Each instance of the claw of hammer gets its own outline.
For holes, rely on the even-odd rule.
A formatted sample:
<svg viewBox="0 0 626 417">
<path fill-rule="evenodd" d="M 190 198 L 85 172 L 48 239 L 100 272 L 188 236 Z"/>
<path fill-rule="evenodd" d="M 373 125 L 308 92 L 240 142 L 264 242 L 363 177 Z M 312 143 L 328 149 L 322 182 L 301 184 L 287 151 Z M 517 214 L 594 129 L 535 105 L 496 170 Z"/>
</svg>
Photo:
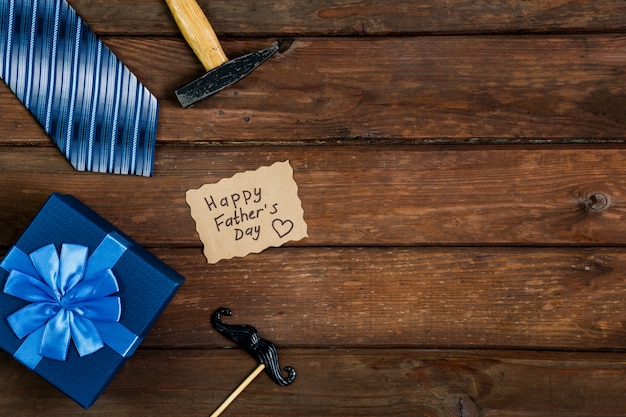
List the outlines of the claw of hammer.
<svg viewBox="0 0 626 417">
<path fill-rule="evenodd" d="M 280 48 L 276 45 L 229 61 L 226 56 L 212 27 L 202 10 L 195 0 L 165 0 L 178 26 L 186 40 L 204 67 L 207 73 L 177 90 L 176 95 L 181 105 L 186 108 L 220 91 L 242 79 L 275 53 Z"/>
</svg>

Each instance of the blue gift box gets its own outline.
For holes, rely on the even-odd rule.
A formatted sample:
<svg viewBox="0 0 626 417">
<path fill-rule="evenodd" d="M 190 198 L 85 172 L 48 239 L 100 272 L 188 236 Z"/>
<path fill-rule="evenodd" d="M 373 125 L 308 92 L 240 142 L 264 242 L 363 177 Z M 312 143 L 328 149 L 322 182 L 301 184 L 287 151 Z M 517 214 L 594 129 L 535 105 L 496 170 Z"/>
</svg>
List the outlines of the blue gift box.
<svg viewBox="0 0 626 417">
<path fill-rule="evenodd" d="M 53 194 L 0 264 L 0 346 L 29 368 L 47 380 L 85 408 L 93 404 L 125 362 L 130 357 L 185 279 L 71 195 Z"/>
</svg>

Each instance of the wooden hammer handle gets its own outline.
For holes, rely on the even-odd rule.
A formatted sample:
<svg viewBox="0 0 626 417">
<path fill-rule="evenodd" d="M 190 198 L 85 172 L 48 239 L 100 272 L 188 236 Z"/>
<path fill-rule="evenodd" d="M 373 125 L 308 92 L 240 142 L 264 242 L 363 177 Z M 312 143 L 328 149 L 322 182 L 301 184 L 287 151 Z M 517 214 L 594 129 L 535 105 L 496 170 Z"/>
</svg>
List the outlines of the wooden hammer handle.
<svg viewBox="0 0 626 417">
<path fill-rule="evenodd" d="M 207 71 L 219 66 L 229 60 L 224 53 L 217 37 L 205 14 L 195 0 L 165 0 L 182 34 L 206 70 Z"/>
</svg>

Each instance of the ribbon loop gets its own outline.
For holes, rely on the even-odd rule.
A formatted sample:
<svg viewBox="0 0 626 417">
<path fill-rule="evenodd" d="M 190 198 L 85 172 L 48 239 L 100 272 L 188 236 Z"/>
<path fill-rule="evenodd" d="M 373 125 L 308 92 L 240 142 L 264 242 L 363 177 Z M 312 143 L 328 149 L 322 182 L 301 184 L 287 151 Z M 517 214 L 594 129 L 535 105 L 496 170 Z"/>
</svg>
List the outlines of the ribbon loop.
<svg viewBox="0 0 626 417">
<path fill-rule="evenodd" d="M 16 270 L 12 270 L 5 285 L 4 292 L 27 301 L 35 303 L 45 302 L 54 299 L 55 295 L 54 291 L 43 282 L 36 278 Z"/>
<path fill-rule="evenodd" d="M 38 278 L 51 289 L 54 291 L 58 289 L 58 274 L 60 261 L 54 244 L 50 244 L 36 250 L 29 255 L 34 266 L 38 274 Z"/>
<path fill-rule="evenodd" d="M 67 355 L 71 338 L 71 332 L 69 326 L 70 312 L 64 309 L 62 309 L 50 319 L 46 323 L 41 343 L 40 352 L 41 356 L 61 361 L 65 360 Z"/>
<path fill-rule="evenodd" d="M 64 295 L 71 289 L 75 287 L 83 278 L 83 274 L 86 266 L 88 251 L 87 247 L 79 245 L 67 244 L 63 244 L 61 250 L 58 280 L 59 292 Z"/>
<path fill-rule="evenodd" d="M 85 356 L 95 352 L 104 347 L 103 341 L 93 322 L 80 316 L 73 315 L 70 322 L 71 334 L 80 356 Z"/>
<path fill-rule="evenodd" d="M 111 270 L 107 270 L 99 274 L 92 279 L 80 282 L 67 292 L 63 298 L 65 305 L 73 305 L 102 299 L 119 291 L 119 287 L 116 279 Z"/>
<path fill-rule="evenodd" d="M 52 317 L 57 314 L 60 309 L 58 305 L 51 303 L 32 303 L 17 311 L 7 317 L 7 321 L 17 337 L 21 339 L 46 324 L 50 319 Z"/>
</svg>

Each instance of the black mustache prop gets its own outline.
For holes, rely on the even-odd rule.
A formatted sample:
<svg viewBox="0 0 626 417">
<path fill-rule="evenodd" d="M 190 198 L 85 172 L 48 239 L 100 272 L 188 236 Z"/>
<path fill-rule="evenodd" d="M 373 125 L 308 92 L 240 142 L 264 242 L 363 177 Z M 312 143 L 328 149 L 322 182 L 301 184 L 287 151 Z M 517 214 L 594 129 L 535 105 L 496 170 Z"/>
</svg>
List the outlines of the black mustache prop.
<svg viewBox="0 0 626 417">
<path fill-rule="evenodd" d="M 233 314 L 229 308 L 220 308 L 213 313 L 211 317 L 211 323 L 216 330 L 235 342 L 256 358 L 259 363 L 257 367 L 226 399 L 210 417 L 218 417 L 256 377 L 264 370 L 265 370 L 273 381 L 282 387 L 291 384 L 294 380 L 296 375 L 295 368 L 288 366 L 284 368 L 288 374 L 287 378 L 283 376 L 278 362 L 278 356 L 276 347 L 270 342 L 260 337 L 258 332 L 254 327 L 247 325 L 229 325 L 222 322 L 222 314 L 229 316 Z"/>
<path fill-rule="evenodd" d="M 283 376 L 278 360 L 278 355 L 276 347 L 269 341 L 261 338 L 258 332 L 253 326 L 247 325 L 231 325 L 223 323 L 222 318 L 223 314 L 228 316 L 232 316 L 232 311 L 227 308 L 220 308 L 213 313 L 211 317 L 211 323 L 215 329 L 242 347 L 262 364 L 265 365 L 266 372 L 274 382 L 281 386 L 285 386 L 291 384 L 294 380 L 296 376 L 296 372 L 294 368 L 287 365 L 284 369 L 288 374 L 287 378 Z"/>
</svg>

